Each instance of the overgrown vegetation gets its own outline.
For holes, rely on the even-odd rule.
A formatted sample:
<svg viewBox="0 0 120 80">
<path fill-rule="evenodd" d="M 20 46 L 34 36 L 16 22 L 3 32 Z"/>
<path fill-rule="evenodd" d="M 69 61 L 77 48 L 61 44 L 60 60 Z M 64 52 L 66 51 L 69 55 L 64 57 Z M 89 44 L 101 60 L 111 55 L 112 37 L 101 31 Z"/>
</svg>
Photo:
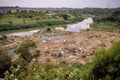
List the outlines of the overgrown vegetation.
<svg viewBox="0 0 120 80">
<path fill-rule="evenodd" d="M 92 19 L 94 19 L 94 24 L 93 22 L 92 29 L 95 30 L 103 30 L 101 31 L 105 30 L 110 31 L 120 30 L 120 14 L 119 16 L 120 11 L 117 11 L 107 14 L 96 16 Z"/>
<path fill-rule="evenodd" d="M 10 70 L 9 69 L 12 64 L 11 57 L 8 55 L 7 54 L 5 51 L 6 50 L 0 49 L 0 77 L 4 77 L 4 74 L 6 70 Z"/>
<path fill-rule="evenodd" d="M 20 45 L 16 51 L 16 53 L 19 53 L 22 59 L 23 58 L 26 62 L 30 62 L 32 58 L 31 53 L 30 55 L 29 49 L 36 46 L 36 44 L 31 40 L 27 40 L 25 41 Z"/>
<path fill-rule="evenodd" d="M 0 43 L 2 41 L 6 41 L 7 40 L 7 36 L 3 35 L 0 35 Z"/>
<path fill-rule="evenodd" d="M 120 41 L 118 42 L 117 42 L 108 50 L 104 50 L 102 49 L 101 51 L 97 52 L 96 56 L 94 57 L 93 62 L 86 67 L 83 71 L 82 79 L 83 78 L 85 80 L 100 80 L 98 79 L 105 80 L 119 80 L 120 78 L 120 63 L 119 65 L 120 61 Z"/>
</svg>

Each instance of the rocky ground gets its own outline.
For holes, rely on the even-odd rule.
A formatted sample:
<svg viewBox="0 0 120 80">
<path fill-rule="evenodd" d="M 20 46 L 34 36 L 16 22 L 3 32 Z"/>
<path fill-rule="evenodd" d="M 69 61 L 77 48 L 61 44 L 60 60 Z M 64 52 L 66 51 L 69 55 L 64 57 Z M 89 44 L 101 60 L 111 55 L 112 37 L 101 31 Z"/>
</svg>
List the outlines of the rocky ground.
<svg viewBox="0 0 120 80">
<path fill-rule="evenodd" d="M 91 57 L 96 53 L 94 52 L 100 48 L 104 48 L 103 47 L 107 49 L 111 47 L 112 43 L 116 42 L 116 41 L 120 40 L 120 33 L 116 32 L 112 32 L 96 31 L 83 31 L 76 33 L 72 32 L 64 36 L 66 37 L 55 40 L 47 40 L 45 41 L 40 38 L 41 34 L 39 34 L 33 35 L 35 36 L 20 38 L 22 37 L 16 37 L 13 39 L 9 41 L 5 44 L 0 44 L 3 47 L 8 47 L 12 45 L 16 45 L 21 43 L 24 39 L 29 38 L 36 42 L 37 46 L 37 49 L 41 51 L 41 56 L 40 56 L 38 61 L 43 62 L 43 63 L 47 61 L 47 62 L 60 63 L 65 62 L 70 63 L 74 63 L 79 62 L 83 64 L 84 64 L 91 61 Z M 47 34 L 46 35 L 50 36 L 55 35 L 57 34 L 51 33 Z M 57 35 L 59 35 L 58 32 Z M 61 33 L 60 35 L 62 35 Z"/>
</svg>

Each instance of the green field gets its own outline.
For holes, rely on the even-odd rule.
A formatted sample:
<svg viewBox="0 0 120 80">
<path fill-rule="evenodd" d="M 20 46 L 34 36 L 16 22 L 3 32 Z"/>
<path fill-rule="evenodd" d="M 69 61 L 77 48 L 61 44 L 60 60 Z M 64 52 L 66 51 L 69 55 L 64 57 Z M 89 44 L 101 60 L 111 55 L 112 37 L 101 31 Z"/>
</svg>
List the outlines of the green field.
<svg viewBox="0 0 120 80">
<path fill-rule="evenodd" d="M 11 13 L 5 14 L 1 14 L 0 21 L 0 31 L 14 30 L 28 28 L 41 27 L 50 26 L 57 25 L 61 25 L 70 23 L 74 23 L 80 21 L 84 19 L 83 17 L 68 13 L 55 13 L 55 14 L 50 16 L 50 15 L 47 14 L 49 13 L 28 13 L 22 12 L 20 13 L 13 13 L 9 14 Z"/>
</svg>

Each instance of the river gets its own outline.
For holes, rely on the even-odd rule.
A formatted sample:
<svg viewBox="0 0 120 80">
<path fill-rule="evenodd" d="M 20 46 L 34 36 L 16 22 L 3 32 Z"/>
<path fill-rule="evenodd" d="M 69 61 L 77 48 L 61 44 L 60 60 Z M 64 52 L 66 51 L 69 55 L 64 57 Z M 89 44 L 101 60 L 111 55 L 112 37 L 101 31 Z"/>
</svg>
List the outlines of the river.
<svg viewBox="0 0 120 80">
<path fill-rule="evenodd" d="M 65 29 L 61 27 L 54 28 L 57 30 L 61 30 L 75 32 L 79 32 L 80 30 L 84 30 L 89 29 L 91 24 L 93 23 L 93 19 L 90 17 L 86 19 L 85 19 L 82 21 L 78 23 L 74 24 L 70 24 L 66 25 L 68 27 Z"/>
</svg>

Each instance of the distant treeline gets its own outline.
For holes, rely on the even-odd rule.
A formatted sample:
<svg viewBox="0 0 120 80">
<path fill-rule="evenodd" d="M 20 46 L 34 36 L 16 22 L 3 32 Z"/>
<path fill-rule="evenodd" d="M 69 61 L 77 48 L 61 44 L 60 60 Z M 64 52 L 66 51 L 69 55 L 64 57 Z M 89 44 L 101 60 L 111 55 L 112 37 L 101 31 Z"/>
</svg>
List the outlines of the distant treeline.
<svg viewBox="0 0 120 80">
<path fill-rule="evenodd" d="M 18 8 L 14 7 L 5 7 L 5 9 L 1 7 L 0 8 L 1 12 L 3 9 L 4 11 L 8 9 L 10 9 L 11 11 L 7 11 L 5 12 L 11 13 L 22 12 L 26 12 L 31 13 L 32 12 L 36 13 L 41 12 L 70 12 L 78 14 L 100 14 L 112 12 L 116 11 L 120 11 L 120 8 L 88 8 L 90 7 L 81 9 L 79 8 L 41 8 L 43 9 L 39 8 L 34 9 L 32 8 L 28 8 L 16 7 Z M 17 11 L 12 11 L 13 10 L 12 9 L 16 10 Z"/>
<path fill-rule="evenodd" d="M 94 21 L 98 22 L 102 22 L 100 21 L 104 22 L 109 21 L 113 22 L 117 22 L 120 23 L 120 11 L 116 11 L 105 15 L 96 16 L 94 19 Z"/>
<path fill-rule="evenodd" d="M 90 14 L 94 15 L 103 14 L 109 14 L 116 11 L 120 11 L 120 8 L 110 8 L 112 9 L 108 8 L 85 8 L 81 9 L 71 9 L 65 12 L 71 12 L 77 14 Z"/>
</svg>

